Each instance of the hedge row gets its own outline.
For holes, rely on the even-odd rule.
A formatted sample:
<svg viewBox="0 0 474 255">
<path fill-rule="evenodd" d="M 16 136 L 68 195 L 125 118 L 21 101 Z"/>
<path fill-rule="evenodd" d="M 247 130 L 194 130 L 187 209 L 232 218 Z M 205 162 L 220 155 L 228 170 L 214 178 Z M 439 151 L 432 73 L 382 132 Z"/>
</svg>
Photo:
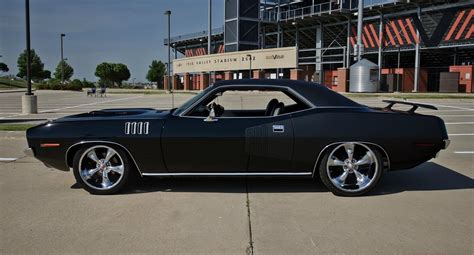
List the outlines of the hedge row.
<svg viewBox="0 0 474 255">
<path fill-rule="evenodd" d="M 65 90 L 82 91 L 82 88 L 86 88 L 95 87 L 95 83 L 89 82 L 85 80 L 81 81 L 77 79 L 74 80 L 63 84 L 58 80 L 54 79 L 52 79 L 48 81 L 49 82 L 38 84 L 37 83 L 36 88 L 42 90 L 40 89 L 59 90 Z"/>
<path fill-rule="evenodd" d="M 44 89 L 48 90 L 69 90 L 78 91 L 82 91 L 82 86 L 75 84 L 70 84 L 72 83 L 66 84 L 60 84 L 56 83 L 52 84 L 45 83 L 43 84 L 37 84 L 36 87 L 37 89 L 42 90 Z"/>
</svg>

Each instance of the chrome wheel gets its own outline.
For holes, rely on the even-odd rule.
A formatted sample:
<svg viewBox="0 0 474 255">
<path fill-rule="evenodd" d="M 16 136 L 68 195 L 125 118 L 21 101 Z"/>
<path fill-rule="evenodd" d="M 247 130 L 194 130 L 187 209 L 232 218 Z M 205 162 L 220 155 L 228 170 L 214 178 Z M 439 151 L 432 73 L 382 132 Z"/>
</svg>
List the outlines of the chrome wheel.
<svg viewBox="0 0 474 255">
<path fill-rule="evenodd" d="M 78 168 L 80 177 L 84 183 L 95 190 L 110 190 L 120 183 L 123 177 L 125 168 L 123 159 L 117 151 L 109 146 L 102 145 L 98 145 L 89 148 L 83 152 L 80 159 Z"/>
<path fill-rule="evenodd" d="M 379 173 L 381 167 L 374 151 L 364 144 L 351 142 L 349 143 L 344 143 L 337 146 L 332 150 L 327 159 L 326 170 L 331 183 L 338 189 L 345 192 L 359 192 L 366 189 L 372 185 Z"/>
</svg>

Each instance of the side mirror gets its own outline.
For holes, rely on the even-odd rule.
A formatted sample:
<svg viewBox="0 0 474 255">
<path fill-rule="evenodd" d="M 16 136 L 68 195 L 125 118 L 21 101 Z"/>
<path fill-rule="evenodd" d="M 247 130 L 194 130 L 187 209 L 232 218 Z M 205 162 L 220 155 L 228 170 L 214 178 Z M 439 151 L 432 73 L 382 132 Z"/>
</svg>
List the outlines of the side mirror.
<svg viewBox="0 0 474 255">
<path fill-rule="evenodd" d="M 216 117 L 214 108 L 214 104 L 211 104 L 211 109 L 209 114 L 208 117 L 203 120 L 206 122 L 215 122 L 219 120 Z"/>
</svg>

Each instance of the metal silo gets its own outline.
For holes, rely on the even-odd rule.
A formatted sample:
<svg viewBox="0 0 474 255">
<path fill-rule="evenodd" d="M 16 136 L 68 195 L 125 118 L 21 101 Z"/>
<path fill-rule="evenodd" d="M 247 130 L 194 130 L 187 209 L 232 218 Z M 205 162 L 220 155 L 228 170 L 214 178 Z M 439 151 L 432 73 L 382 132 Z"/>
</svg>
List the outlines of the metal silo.
<svg viewBox="0 0 474 255">
<path fill-rule="evenodd" d="M 366 59 L 362 59 L 350 67 L 350 92 L 377 92 L 379 83 L 378 78 L 378 65 Z"/>
</svg>

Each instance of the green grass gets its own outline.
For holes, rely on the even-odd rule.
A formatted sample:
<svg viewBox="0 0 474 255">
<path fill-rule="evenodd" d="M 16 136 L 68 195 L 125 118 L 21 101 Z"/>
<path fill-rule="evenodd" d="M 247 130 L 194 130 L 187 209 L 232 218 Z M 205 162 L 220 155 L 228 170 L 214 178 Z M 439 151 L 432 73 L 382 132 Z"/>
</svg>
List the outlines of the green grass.
<svg viewBox="0 0 474 255">
<path fill-rule="evenodd" d="M 36 126 L 36 124 L 0 124 L 0 131 L 25 131 L 29 128 Z"/>
<path fill-rule="evenodd" d="M 1 78 L 0 76 L 0 88 L 5 89 L 17 89 L 26 88 L 26 82 L 22 80 L 12 80 L 5 78 Z"/>
</svg>

